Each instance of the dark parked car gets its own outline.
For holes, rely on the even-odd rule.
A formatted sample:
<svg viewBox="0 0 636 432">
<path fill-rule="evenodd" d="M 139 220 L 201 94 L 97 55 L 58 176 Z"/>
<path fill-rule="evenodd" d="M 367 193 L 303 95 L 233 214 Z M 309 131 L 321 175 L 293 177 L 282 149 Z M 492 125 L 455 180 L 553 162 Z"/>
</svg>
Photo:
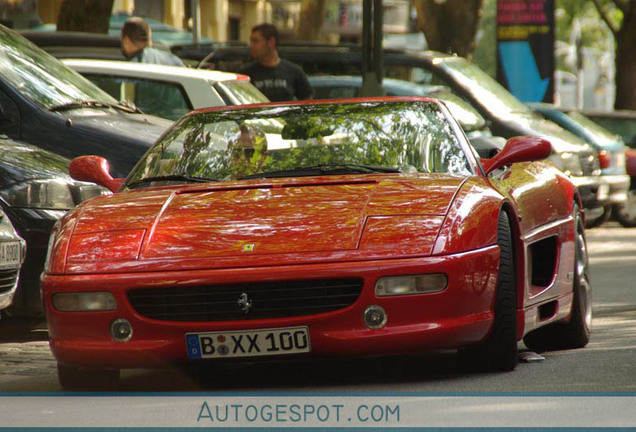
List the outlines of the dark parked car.
<svg viewBox="0 0 636 432">
<path fill-rule="evenodd" d="M 50 233 L 54 224 L 69 210 L 84 200 L 111 192 L 95 184 L 75 181 L 68 174 L 69 160 L 60 156 L 31 145 L 4 138 L 0 138 L 0 206 L 17 231 L 27 242 L 26 256 L 20 275 L 19 283 L 12 305 L 7 311 L 13 315 L 35 315 L 42 314 L 42 304 L 40 294 L 40 275 L 43 269 Z M 2 286 L 0 277 L 0 292 Z"/>
<path fill-rule="evenodd" d="M 12 30 L 0 25 L 0 132 L 14 139 L 30 143 L 63 156 L 70 157 L 89 154 L 101 155 L 109 158 L 112 170 L 120 176 L 125 176 L 147 150 L 172 123 L 166 120 L 142 114 L 133 107 L 123 105 L 86 79 Z"/>
<path fill-rule="evenodd" d="M 117 60 L 124 61 L 126 60 L 121 51 L 121 41 L 119 36 L 114 36 L 103 34 L 79 32 L 22 30 L 18 32 L 24 37 L 45 51 L 57 58 L 92 58 L 108 60 Z M 155 42 L 153 46 L 158 47 Z M 163 48 L 159 44 L 158 48 Z"/>
<path fill-rule="evenodd" d="M 385 76 L 430 85 L 444 85 L 470 103 L 489 122 L 493 134 L 506 138 L 522 135 L 536 135 L 550 140 L 554 150 L 550 160 L 571 178 L 581 193 L 587 217 L 594 219 L 601 216 L 607 196 L 607 186 L 601 183 L 599 162 L 594 149 L 578 137 L 533 112 L 477 66 L 460 57 L 431 51 L 422 52 L 394 50 L 384 50 L 384 60 Z M 279 46 L 279 52 L 282 57 L 301 65 L 307 74 L 361 75 L 362 55 L 360 47 L 351 45 L 322 45 L 291 44 Z M 248 46 L 235 44 L 213 44 L 208 45 L 173 47 L 172 51 L 184 59 L 199 61 L 199 67 L 210 67 L 220 70 L 236 70 L 250 58 Z"/>
<path fill-rule="evenodd" d="M 598 219 L 597 225 L 609 219 L 615 206 L 625 204 L 627 200 L 627 195 L 630 188 L 630 177 L 626 171 L 626 152 L 627 148 L 621 136 L 610 131 L 581 113 L 573 110 L 558 108 L 551 104 L 539 103 L 531 103 L 527 105 L 546 118 L 551 120 L 580 137 L 593 146 L 597 150 L 601 168 L 601 179 L 608 185 L 609 191 L 604 216 Z"/>
<path fill-rule="evenodd" d="M 16 232 L 11 222 L 4 212 L 0 209 L 0 311 L 2 311 L 11 305 L 17 288 L 18 277 L 21 265 L 25 257 L 26 243 Z"/>
</svg>

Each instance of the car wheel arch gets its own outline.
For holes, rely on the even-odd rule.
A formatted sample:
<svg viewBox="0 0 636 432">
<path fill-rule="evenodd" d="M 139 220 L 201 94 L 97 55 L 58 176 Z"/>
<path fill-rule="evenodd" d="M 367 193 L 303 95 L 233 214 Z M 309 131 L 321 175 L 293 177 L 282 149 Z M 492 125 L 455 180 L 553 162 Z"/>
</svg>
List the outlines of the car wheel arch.
<svg viewBox="0 0 636 432">
<path fill-rule="evenodd" d="M 448 255 L 495 245 L 497 240 L 497 220 L 504 202 L 506 202 L 506 198 L 493 189 L 488 185 L 477 180 L 472 180 L 464 183 L 453 199 L 450 205 L 439 232 L 433 248 L 433 255 Z M 479 220 L 479 224 L 472 223 L 475 219 Z M 471 235 L 464 235 L 471 231 Z"/>
</svg>

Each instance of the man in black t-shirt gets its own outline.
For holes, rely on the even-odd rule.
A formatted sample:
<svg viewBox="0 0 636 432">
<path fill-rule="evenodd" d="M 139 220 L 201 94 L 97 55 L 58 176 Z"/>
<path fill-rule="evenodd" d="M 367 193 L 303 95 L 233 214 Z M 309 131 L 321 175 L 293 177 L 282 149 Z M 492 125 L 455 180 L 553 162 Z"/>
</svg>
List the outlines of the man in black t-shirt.
<svg viewBox="0 0 636 432">
<path fill-rule="evenodd" d="M 271 24 L 261 24 L 254 27 L 251 32 L 249 47 L 254 62 L 240 69 L 238 72 L 249 76 L 252 83 L 272 101 L 285 101 L 311 99 L 313 95 L 313 90 L 304 72 L 300 66 L 279 57 L 277 49 L 279 34 L 275 26 Z"/>
</svg>

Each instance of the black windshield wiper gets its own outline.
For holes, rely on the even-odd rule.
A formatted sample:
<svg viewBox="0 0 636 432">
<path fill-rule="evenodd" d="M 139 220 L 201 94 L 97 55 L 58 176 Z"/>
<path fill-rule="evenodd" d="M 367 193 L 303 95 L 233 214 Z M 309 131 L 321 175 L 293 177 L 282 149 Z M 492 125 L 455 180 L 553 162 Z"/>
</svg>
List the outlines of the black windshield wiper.
<svg viewBox="0 0 636 432">
<path fill-rule="evenodd" d="M 58 112 L 76 109 L 85 108 L 112 108 L 131 113 L 142 113 L 139 109 L 134 106 L 130 106 L 126 104 L 117 103 L 117 104 L 110 103 L 96 100 L 78 100 L 67 103 L 53 106 L 49 108 L 49 111 L 54 112 Z"/>
<path fill-rule="evenodd" d="M 133 188 L 145 184 L 156 182 L 175 182 L 198 183 L 213 182 L 217 180 L 213 180 L 205 178 L 193 177 L 180 174 L 175 175 L 171 175 L 151 177 L 145 178 L 132 182 L 126 186 L 129 188 Z"/>
<path fill-rule="evenodd" d="M 397 173 L 401 172 L 398 168 L 392 167 L 375 166 L 359 164 L 345 163 L 332 163 L 330 164 L 321 164 L 305 167 L 301 167 L 301 169 L 316 169 L 322 172 L 329 173 L 333 171 L 341 171 L 343 170 L 358 173 Z"/>
<path fill-rule="evenodd" d="M 259 173 L 246 176 L 239 178 L 242 179 L 266 178 L 287 177 L 298 176 L 333 175 L 357 173 L 361 174 L 376 173 L 397 173 L 401 172 L 398 168 L 342 163 L 336 163 L 332 164 L 323 164 L 299 167 L 292 169 L 268 172 Z"/>
</svg>

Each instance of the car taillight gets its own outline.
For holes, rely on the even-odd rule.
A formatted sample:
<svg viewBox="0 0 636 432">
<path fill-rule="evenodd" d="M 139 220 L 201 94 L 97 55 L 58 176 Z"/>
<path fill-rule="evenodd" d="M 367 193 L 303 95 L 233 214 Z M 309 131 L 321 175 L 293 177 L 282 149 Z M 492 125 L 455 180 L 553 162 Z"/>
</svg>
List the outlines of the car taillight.
<svg viewBox="0 0 636 432">
<path fill-rule="evenodd" d="M 605 169 L 610 167 L 611 163 L 611 155 L 608 151 L 604 150 L 599 150 L 598 155 L 600 166 L 601 169 Z"/>
</svg>

